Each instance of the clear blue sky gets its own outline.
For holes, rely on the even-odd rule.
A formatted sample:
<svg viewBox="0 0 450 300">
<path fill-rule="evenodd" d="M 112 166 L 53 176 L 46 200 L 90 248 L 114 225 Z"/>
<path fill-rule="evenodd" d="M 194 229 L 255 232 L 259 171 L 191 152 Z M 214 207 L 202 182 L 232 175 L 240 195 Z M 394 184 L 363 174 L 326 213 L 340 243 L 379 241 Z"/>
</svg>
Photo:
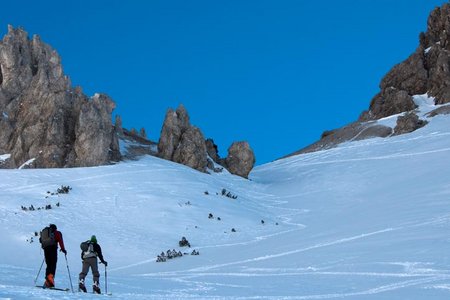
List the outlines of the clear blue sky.
<svg viewBox="0 0 450 300">
<path fill-rule="evenodd" d="M 213 138 L 219 148 L 219 154 L 224 158 L 232 141 L 247 140 L 255 152 L 258 165 L 265 163 L 295 151 L 319 139 L 322 132 L 342 126 L 357 119 L 360 113 L 369 106 L 370 100 L 379 90 L 378 85 L 382 77 L 393 65 L 402 61 L 417 48 L 419 33 L 425 30 L 428 14 L 433 8 L 447 2 L 440 0 L 415 0 L 267 1 L 261 0 L 183 1 L 39 1 L 7 1 L 0 6 L 0 33 L 6 34 L 8 24 L 22 27 L 31 34 L 38 34 L 61 55 L 65 73 L 71 78 L 73 85 L 80 85 L 88 96 L 98 92 L 107 93 L 116 101 L 117 107 L 113 114 L 121 114 L 124 128 L 145 128 L 150 139 L 158 141 L 166 110 L 183 102 L 189 112 L 192 124 L 200 128 L 206 137 Z"/>
</svg>

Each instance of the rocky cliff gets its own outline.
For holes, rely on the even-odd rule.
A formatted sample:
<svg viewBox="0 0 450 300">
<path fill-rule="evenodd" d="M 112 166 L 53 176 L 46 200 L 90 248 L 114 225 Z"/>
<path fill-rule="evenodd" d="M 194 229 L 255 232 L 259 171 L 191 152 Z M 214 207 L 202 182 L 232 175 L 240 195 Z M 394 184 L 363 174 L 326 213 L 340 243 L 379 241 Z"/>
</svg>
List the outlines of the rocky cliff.
<svg viewBox="0 0 450 300">
<path fill-rule="evenodd" d="M 36 35 L 30 40 L 27 33 L 23 30 L 9 26 L 7 34 L 0 43 L 0 153 L 11 154 L 10 158 L 1 166 L 13 168 L 21 166 L 25 163 L 27 167 L 43 168 L 56 167 L 93 166 L 108 163 L 113 160 L 120 160 L 120 155 L 117 136 L 113 128 L 111 117 L 115 104 L 107 95 L 97 94 L 91 98 L 83 94 L 80 88 L 73 88 L 68 77 L 64 75 L 59 55 Z"/>
<path fill-rule="evenodd" d="M 414 112 L 417 106 L 413 100 L 413 96 L 426 94 L 430 97 L 434 97 L 436 104 L 450 103 L 450 5 L 448 3 L 434 9 L 429 15 L 426 32 L 419 33 L 419 46 L 406 60 L 393 67 L 382 79 L 380 85 L 380 92 L 375 95 L 371 101 L 368 110 L 362 112 L 358 120 L 341 128 L 324 132 L 320 140 L 315 143 L 288 156 L 330 148 L 335 146 L 339 143 L 376 137 L 386 137 L 411 132 L 427 124 L 426 120 L 420 120 Z M 393 128 L 377 124 L 377 120 L 388 116 L 401 114 L 398 118 L 396 127 Z M 431 117 L 438 113 L 445 113 L 447 110 L 439 110 L 427 116 Z"/>
<path fill-rule="evenodd" d="M 395 66 L 385 75 L 380 84 L 380 92 L 372 99 L 369 109 L 361 114 L 360 121 L 377 119 L 394 114 L 412 110 L 416 107 L 411 96 L 428 93 L 429 96 L 435 97 L 436 104 L 450 103 L 450 5 L 445 3 L 442 7 L 438 7 L 433 10 L 428 19 L 426 33 L 420 33 L 419 40 L 419 45 L 414 53 L 409 56 L 406 60 Z"/>
<path fill-rule="evenodd" d="M 93 166 L 107 164 L 113 161 L 119 161 L 122 157 L 119 146 L 119 139 L 124 150 L 123 159 L 134 159 L 141 155 L 149 154 L 183 164 L 206 173 L 208 168 L 214 171 L 222 169 L 214 166 L 214 161 L 223 165 L 232 173 L 246 178 L 256 161 L 248 143 L 242 142 L 232 146 L 226 159 L 222 159 L 217 155 L 212 158 L 208 157 L 207 144 L 201 130 L 191 125 L 187 111 L 182 105 L 175 111 L 169 109 L 166 116 L 158 145 L 146 139 L 145 129 L 141 128 L 140 135 L 134 130 L 129 131 L 122 127 L 121 117 L 117 116 L 114 127 L 110 116 L 116 104 L 106 94 L 96 94 L 92 97 L 87 97 L 79 87 L 73 88 L 68 77 L 64 75 L 59 55 L 48 45 L 42 42 L 37 34 L 30 40 L 26 31 L 9 26 L 7 34 L 0 43 L 0 156 L 0 168 L 15 168 L 19 167 L 38 168 Z"/>
<path fill-rule="evenodd" d="M 214 162 L 223 166 L 231 173 L 246 178 L 255 164 L 255 155 L 247 142 L 237 142 L 232 144 L 229 149 L 227 158 L 221 159 L 218 154 L 218 149 L 212 139 L 205 139 L 200 129 L 191 125 L 188 113 L 182 104 L 176 110 L 168 109 L 162 128 L 160 138 L 158 145 L 158 155 L 162 158 L 186 165 L 202 172 L 206 172 L 209 170 L 218 171 L 221 169 L 214 167 Z"/>
</svg>

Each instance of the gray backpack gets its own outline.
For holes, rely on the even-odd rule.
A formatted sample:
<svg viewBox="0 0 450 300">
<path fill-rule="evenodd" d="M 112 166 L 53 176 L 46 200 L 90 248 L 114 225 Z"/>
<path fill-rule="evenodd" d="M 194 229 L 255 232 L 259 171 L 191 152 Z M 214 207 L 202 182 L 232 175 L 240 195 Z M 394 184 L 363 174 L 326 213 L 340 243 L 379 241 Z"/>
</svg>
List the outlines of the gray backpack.
<svg viewBox="0 0 450 300">
<path fill-rule="evenodd" d="M 47 248 L 45 247 L 56 245 L 55 234 L 51 229 L 50 227 L 45 227 L 40 233 L 40 240 L 42 247 L 43 248 Z"/>
<path fill-rule="evenodd" d="M 85 241 L 80 244 L 80 248 L 83 252 L 83 259 L 92 257 L 96 257 L 97 255 L 97 254 L 94 250 L 93 243 L 92 243 L 89 241 Z"/>
</svg>

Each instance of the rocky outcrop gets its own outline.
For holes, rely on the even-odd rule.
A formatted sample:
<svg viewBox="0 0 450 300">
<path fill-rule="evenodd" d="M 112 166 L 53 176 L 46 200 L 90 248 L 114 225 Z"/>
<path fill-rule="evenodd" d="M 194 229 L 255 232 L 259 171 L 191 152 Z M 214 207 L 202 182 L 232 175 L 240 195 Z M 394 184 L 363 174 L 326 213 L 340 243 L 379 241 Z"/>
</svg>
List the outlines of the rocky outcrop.
<svg viewBox="0 0 450 300">
<path fill-rule="evenodd" d="M 231 173 L 242 177 L 247 178 L 255 163 L 255 156 L 248 142 L 243 141 L 239 142 L 235 142 L 230 146 L 228 150 L 228 154 L 225 160 L 225 166 L 229 171 Z"/>
<path fill-rule="evenodd" d="M 218 153 L 218 146 L 214 143 L 213 139 L 208 138 L 205 142 L 207 153 L 208 155 L 215 163 L 222 164 L 220 157 Z"/>
<path fill-rule="evenodd" d="M 186 109 L 181 104 L 176 111 L 170 109 L 166 115 L 158 145 L 146 139 L 145 128 L 141 129 L 139 135 L 135 129 L 129 131 L 123 128 L 120 116 L 116 116 L 115 125 L 112 124 L 111 115 L 115 107 L 114 101 L 105 94 L 96 94 L 90 98 L 84 95 L 80 87 L 73 88 L 68 77 L 64 75 L 59 55 L 36 35 L 30 40 L 24 30 L 9 26 L 7 34 L 0 43 L 0 151 L 1 159 L 0 168 L 10 167 L 15 168 L 23 165 L 42 168 L 53 167 L 97 166 L 122 159 L 118 139 L 126 151 L 125 158 L 133 159 L 144 154 L 158 155 L 163 158 L 186 165 L 202 172 L 207 172 L 208 156 L 217 163 L 226 164 L 232 173 L 246 177 L 254 164 L 254 155 L 247 143 L 238 143 L 231 147 L 229 157 L 220 160 L 217 149 L 212 140 L 206 142 L 201 131 L 190 124 Z M 210 161 L 210 169 L 220 170 Z"/>
<path fill-rule="evenodd" d="M 145 155 L 157 156 L 157 143 L 152 141 L 124 128 L 121 127 L 122 134 L 119 135 L 120 139 L 121 147 L 121 154 L 123 159 L 128 160 L 136 160 Z M 115 127 L 118 128 L 117 120 L 116 118 L 116 123 Z"/>
<path fill-rule="evenodd" d="M 419 45 L 415 52 L 408 57 L 405 61 L 395 66 L 385 75 L 380 84 L 380 93 L 375 96 L 372 100 L 368 111 L 364 112 L 360 117 L 360 121 L 373 120 L 394 114 L 412 110 L 413 106 L 408 96 L 428 93 L 430 96 L 435 97 L 436 104 L 441 104 L 450 102 L 450 12 L 450 4 L 447 3 L 433 10 L 428 18 L 427 31 L 419 35 Z"/>
<path fill-rule="evenodd" d="M 411 113 L 406 113 L 406 114 L 397 118 L 397 123 L 395 128 L 394 129 L 394 135 L 398 135 L 412 132 L 424 126 L 429 122 L 422 120 L 418 119 L 420 118 L 413 112 L 409 112 Z"/>
<path fill-rule="evenodd" d="M 107 164 L 111 159 L 115 159 L 119 148 L 117 136 L 113 130 L 111 114 L 116 105 L 108 96 L 101 94 L 96 94 L 91 100 L 83 103 L 78 118 L 75 129 L 75 134 L 76 138 L 74 143 L 75 163 L 76 166 L 91 166 Z"/>
<path fill-rule="evenodd" d="M 173 161 L 180 163 L 200 171 L 205 172 L 207 165 L 207 157 L 206 146 L 204 140 L 203 134 L 197 127 L 191 126 L 182 134 L 178 145 L 175 150 L 173 154 Z"/>
<path fill-rule="evenodd" d="M 290 154 L 284 157 L 283 158 L 295 155 L 329 149 L 334 147 L 342 143 L 350 141 L 355 141 L 378 137 L 386 137 L 392 135 L 392 129 L 386 126 L 380 125 L 373 121 L 367 122 L 355 122 L 341 128 L 329 131 L 325 131 L 322 135 L 320 140 L 300 150 Z"/>
<path fill-rule="evenodd" d="M 450 106 L 446 105 L 447 106 L 442 106 L 438 108 L 433 110 L 425 115 L 428 117 L 434 117 L 438 115 L 446 115 L 450 114 Z"/>
<path fill-rule="evenodd" d="M 412 97 L 406 91 L 397 89 L 395 87 L 391 87 L 385 89 L 374 97 L 371 103 L 371 107 L 370 111 L 360 118 L 364 120 L 369 120 L 373 118 L 378 119 L 385 117 L 407 111 L 415 110 L 416 106 Z"/>
<path fill-rule="evenodd" d="M 122 123 L 122 119 L 120 115 L 116 115 L 115 118 L 115 130 L 119 136 L 123 136 L 124 133 Z"/>
<path fill-rule="evenodd" d="M 9 26 L 7 34 L 0 43 L 0 154 L 6 153 L 11 154 L 8 167 L 15 168 L 30 160 L 35 159 L 28 166 L 42 168 L 55 167 L 93 166 L 107 163 L 120 157 L 118 142 L 114 135 L 111 119 L 111 113 L 114 108 L 114 103 L 108 96 L 99 94 L 90 99 L 83 94 L 80 88 L 72 88 L 69 78 L 63 74 L 60 57 L 50 46 L 42 42 L 37 34 L 30 40 L 27 33 L 23 30 Z"/>
<path fill-rule="evenodd" d="M 158 152 L 160 157 L 169 160 L 186 165 L 202 172 L 206 172 L 207 160 L 207 155 L 205 141 L 203 135 L 199 129 L 191 125 L 189 120 L 189 116 L 184 106 L 181 104 L 174 112 L 171 108 L 167 111 L 161 132 L 160 139 L 158 145 Z"/>
<path fill-rule="evenodd" d="M 253 152 L 247 142 L 239 142 L 233 143 L 229 150 L 227 158 L 221 159 L 219 155 L 217 146 L 212 139 L 205 140 L 201 131 L 190 124 L 189 116 L 184 106 L 180 105 L 176 110 L 170 109 L 167 111 L 161 132 L 160 139 L 158 145 L 158 153 L 159 157 L 186 165 L 200 171 L 205 172 L 209 169 L 215 172 L 219 172 L 223 169 L 214 166 L 213 160 L 217 164 L 219 164 L 228 169 L 230 173 L 246 178 L 253 167 L 255 162 L 255 157 Z"/>
<path fill-rule="evenodd" d="M 368 110 L 363 112 L 357 121 L 341 128 L 325 132 L 319 141 L 285 157 L 302 153 L 311 152 L 334 147 L 340 143 L 376 137 L 384 137 L 407 133 L 424 126 L 427 122 L 420 120 L 414 112 L 417 107 L 412 96 L 426 94 L 430 97 L 434 97 L 436 104 L 450 103 L 450 4 L 446 3 L 440 7 L 435 8 L 428 17 L 427 31 L 419 35 L 419 46 L 406 60 L 393 67 L 382 79 L 380 83 L 380 92 L 374 96 L 370 103 Z M 395 129 L 377 124 L 376 120 L 401 113 L 407 113 L 399 118 Z M 426 115 L 430 117 L 440 114 L 447 114 L 450 109 L 442 107 Z"/>
</svg>

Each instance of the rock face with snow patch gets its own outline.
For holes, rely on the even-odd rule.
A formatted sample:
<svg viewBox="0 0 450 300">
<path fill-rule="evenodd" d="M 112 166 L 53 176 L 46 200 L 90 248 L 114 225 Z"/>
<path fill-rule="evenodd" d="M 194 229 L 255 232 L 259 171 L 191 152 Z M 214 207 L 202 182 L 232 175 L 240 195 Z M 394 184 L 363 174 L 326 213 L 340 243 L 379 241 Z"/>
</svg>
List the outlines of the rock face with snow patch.
<svg viewBox="0 0 450 300">
<path fill-rule="evenodd" d="M 436 104 L 450 103 L 450 4 L 447 3 L 440 7 L 435 8 L 431 13 L 428 20 L 426 33 L 421 33 L 419 39 L 419 45 L 415 52 L 409 56 L 406 60 L 392 68 L 385 76 L 382 80 L 380 86 L 381 91 L 373 99 L 368 110 L 362 114 L 360 120 L 364 121 L 377 119 L 394 114 L 412 110 L 414 106 L 408 96 L 428 93 L 430 96 L 435 97 Z"/>
<path fill-rule="evenodd" d="M 8 33 L 0 43 L 0 154 L 9 153 L 11 157 L 8 162 L 8 167 L 16 168 L 31 159 L 35 160 L 28 166 L 41 168 L 58 167 L 91 166 L 108 163 L 112 159 L 119 157 L 118 146 L 111 120 L 111 113 L 115 106 L 114 102 L 106 95 L 97 95 L 90 99 L 83 94 L 80 88 L 72 88 L 69 78 L 63 74 L 60 57 L 50 46 L 42 42 L 36 34 L 30 41 L 27 33 L 23 30 L 8 26 Z"/>
<path fill-rule="evenodd" d="M 221 164 L 221 161 L 218 152 L 218 146 L 214 143 L 213 139 L 210 139 L 210 138 L 205 141 L 207 152 L 210 158 L 215 162 L 219 164 Z"/>
<path fill-rule="evenodd" d="M 414 110 L 416 106 L 411 95 L 409 95 L 406 91 L 397 89 L 393 87 L 390 87 L 383 90 L 373 98 L 370 107 L 371 107 L 369 112 L 363 114 L 362 118 L 363 120 L 367 118 L 369 120 L 372 118 L 377 119 L 400 113 L 405 111 L 409 111 Z"/>
<path fill-rule="evenodd" d="M 329 149 L 334 147 L 341 143 L 351 141 L 355 141 L 378 137 L 389 137 L 392 133 L 392 128 L 378 124 L 372 120 L 368 122 L 355 122 L 338 129 L 333 130 L 324 132 L 320 140 L 300 150 L 290 154 L 284 157 L 283 158 L 298 154 L 307 153 L 323 150 Z"/>
<path fill-rule="evenodd" d="M 319 141 L 284 157 L 302 153 L 311 152 L 330 148 L 344 142 L 365 139 L 375 137 L 384 137 L 407 133 L 424 126 L 427 122 L 420 120 L 414 113 L 407 113 L 413 111 L 417 108 L 413 96 L 427 94 L 428 97 L 434 98 L 435 104 L 450 103 L 450 4 L 446 3 L 440 7 L 435 8 L 430 14 L 427 25 L 427 31 L 419 35 L 419 46 L 406 60 L 395 66 L 382 78 L 380 85 L 380 92 L 373 97 L 368 110 L 362 113 L 357 121 L 338 129 L 326 131 Z M 376 123 L 379 119 L 402 113 L 406 113 L 405 117 L 400 117 L 394 130 L 388 127 Z M 449 112 L 447 108 L 442 108 L 428 114 L 428 117 Z"/>
</svg>

